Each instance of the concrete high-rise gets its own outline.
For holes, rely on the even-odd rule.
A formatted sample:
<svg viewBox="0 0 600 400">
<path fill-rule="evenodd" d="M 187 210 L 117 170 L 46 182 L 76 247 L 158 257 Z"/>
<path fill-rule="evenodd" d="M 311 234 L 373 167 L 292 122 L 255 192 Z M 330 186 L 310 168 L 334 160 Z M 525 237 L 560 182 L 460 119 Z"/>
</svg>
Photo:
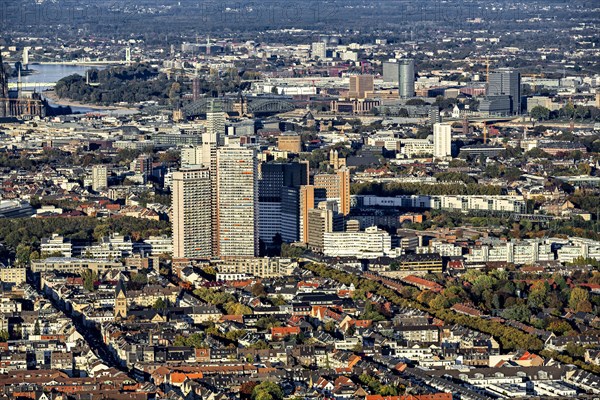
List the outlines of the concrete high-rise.
<svg viewBox="0 0 600 400">
<path fill-rule="evenodd" d="M 211 182 L 209 169 L 202 167 L 195 167 L 191 168 L 185 168 L 173 173 L 172 204 L 172 218 L 173 258 L 208 259 L 212 256 L 211 240 L 213 225 L 211 221 Z"/>
<path fill-rule="evenodd" d="M 92 190 L 97 192 L 104 189 L 108 188 L 108 170 L 106 165 L 94 165 L 92 168 Z"/>
<path fill-rule="evenodd" d="M 415 93 L 415 65 L 413 59 L 404 59 L 399 61 L 399 75 L 398 79 L 399 89 L 399 94 L 400 98 L 410 98 L 414 97 Z"/>
<path fill-rule="evenodd" d="M 385 83 L 398 84 L 399 80 L 400 71 L 399 70 L 399 63 L 395 60 L 393 61 L 383 62 L 383 80 Z"/>
<path fill-rule="evenodd" d="M 366 92 L 374 92 L 374 77 L 371 75 L 351 75 L 349 79 L 349 90 L 348 97 L 353 98 L 362 99 L 366 98 Z"/>
<path fill-rule="evenodd" d="M 308 237 L 307 241 L 309 249 L 318 252 L 322 252 L 324 248 L 324 238 L 326 233 L 343 230 L 343 216 L 338 213 L 337 204 L 336 202 L 328 201 L 318 203 L 318 207 L 308 210 Z"/>
<path fill-rule="evenodd" d="M 325 191 L 325 196 L 327 200 L 336 200 L 339 206 L 339 212 L 343 215 L 348 215 L 350 212 L 350 171 L 347 167 L 342 167 L 334 174 L 318 174 L 314 176 L 314 183 L 315 189 L 321 189 Z"/>
<path fill-rule="evenodd" d="M 206 133 L 209 135 L 210 141 L 214 142 L 219 143 L 219 137 L 225 134 L 226 113 L 223 112 L 221 103 L 216 101 L 212 101 L 209 106 L 206 116 Z"/>
<path fill-rule="evenodd" d="M 487 96 L 493 97 L 496 96 L 509 96 L 510 100 L 510 104 L 508 112 L 510 114 L 520 114 L 521 110 L 521 77 L 518 71 L 508 68 L 503 68 L 490 73 L 487 89 Z"/>
<path fill-rule="evenodd" d="M 327 48 L 326 43 L 322 42 L 315 42 L 311 44 L 311 57 L 314 59 L 325 59 L 326 57 L 326 50 Z"/>
<path fill-rule="evenodd" d="M 221 147 L 217 149 L 216 165 L 217 179 L 217 197 L 216 201 L 217 219 L 217 253 L 222 258 L 240 258 L 257 256 L 259 248 L 258 215 L 258 168 L 255 150 L 232 145 L 227 147 Z"/>
<path fill-rule="evenodd" d="M 436 123 L 433 127 L 434 155 L 435 158 L 446 158 L 451 156 L 451 134 L 452 128 L 450 124 L 446 123 Z"/>
<path fill-rule="evenodd" d="M 299 241 L 304 243 L 308 243 L 309 230 L 308 232 L 309 214 L 310 210 L 315 209 L 315 194 L 313 185 L 304 185 L 299 188 L 299 218 L 298 222 L 299 226 Z"/>
</svg>

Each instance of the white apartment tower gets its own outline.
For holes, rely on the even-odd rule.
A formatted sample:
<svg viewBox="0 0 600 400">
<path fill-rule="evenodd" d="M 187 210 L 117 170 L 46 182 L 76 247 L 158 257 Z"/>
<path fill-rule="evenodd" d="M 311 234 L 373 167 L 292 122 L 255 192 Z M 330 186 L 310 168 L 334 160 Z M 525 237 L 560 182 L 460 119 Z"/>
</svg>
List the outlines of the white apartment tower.
<svg viewBox="0 0 600 400">
<path fill-rule="evenodd" d="M 434 157 L 437 158 L 446 158 L 451 156 L 451 131 L 452 129 L 450 124 L 442 123 L 436 123 L 433 127 Z"/>
<path fill-rule="evenodd" d="M 258 165 L 255 150 L 232 145 L 227 147 L 221 147 L 217 149 L 217 197 L 216 201 L 217 217 L 217 255 L 222 258 L 232 258 L 253 257 L 258 254 L 259 235 L 258 230 Z"/>
<path fill-rule="evenodd" d="M 96 192 L 107 188 L 108 186 L 107 182 L 108 176 L 108 170 L 106 165 L 94 165 L 92 168 L 92 190 L 96 191 Z"/>
<path fill-rule="evenodd" d="M 211 213 L 211 180 L 208 168 L 200 167 L 190 167 L 173 173 L 172 204 L 172 214 L 173 258 L 208 259 L 212 256 L 211 236 L 212 232 Z"/>
</svg>

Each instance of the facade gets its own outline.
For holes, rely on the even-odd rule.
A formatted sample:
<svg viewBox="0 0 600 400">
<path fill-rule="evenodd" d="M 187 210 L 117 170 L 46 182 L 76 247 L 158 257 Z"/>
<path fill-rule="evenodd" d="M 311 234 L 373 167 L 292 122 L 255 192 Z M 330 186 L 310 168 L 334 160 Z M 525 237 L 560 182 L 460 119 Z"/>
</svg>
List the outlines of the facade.
<svg viewBox="0 0 600 400">
<path fill-rule="evenodd" d="M 386 255 L 391 249 L 391 236 L 385 231 L 381 230 L 376 227 L 369 227 L 363 232 L 326 232 L 323 236 L 323 254 L 332 257 L 347 257 L 370 258 L 380 257 Z"/>
<path fill-rule="evenodd" d="M 259 235 L 261 240 L 266 243 L 271 243 L 277 234 L 281 235 L 285 242 L 296 242 L 299 238 L 299 187 L 308 184 L 308 167 L 306 163 L 261 163 L 259 185 Z"/>
<path fill-rule="evenodd" d="M 107 179 L 108 181 L 108 170 L 106 165 L 94 165 L 92 168 L 92 190 L 97 192 L 101 190 L 106 189 L 108 186 Z"/>
<path fill-rule="evenodd" d="M 173 258 L 209 259 L 212 254 L 211 238 L 213 225 L 211 219 L 211 186 L 210 171 L 203 167 L 182 169 L 173 173 L 172 206 L 172 218 Z"/>
<path fill-rule="evenodd" d="M 526 206 L 525 199 L 521 196 L 489 196 L 449 195 L 437 196 L 415 195 L 408 195 L 404 196 L 389 197 L 369 196 L 355 196 L 356 203 L 359 208 L 364 207 L 388 207 L 411 208 L 448 210 L 468 212 L 471 211 L 487 211 L 522 214 L 526 212 Z"/>
<path fill-rule="evenodd" d="M 374 79 L 372 75 L 351 75 L 349 83 L 349 90 L 348 97 L 355 99 L 365 99 L 368 92 L 374 92 Z"/>
<path fill-rule="evenodd" d="M 298 222 L 299 226 L 299 241 L 303 243 L 308 243 L 308 236 L 309 228 L 308 230 L 309 214 L 310 210 L 315 209 L 315 199 L 314 186 L 310 185 L 304 185 L 299 188 L 299 218 Z"/>
<path fill-rule="evenodd" d="M 383 79 L 384 83 L 398 84 L 399 80 L 400 73 L 399 68 L 399 63 L 396 61 L 390 61 L 386 62 L 383 62 Z"/>
<path fill-rule="evenodd" d="M 450 124 L 436 123 L 433 127 L 433 138 L 434 144 L 433 154 L 435 158 L 446 158 L 451 156 L 451 140 L 452 128 Z"/>
<path fill-rule="evenodd" d="M 287 151 L 293 153 L 300 153 L 302 150 L 302 145 L 301 136 L 297 135 L 282 135 L 277 138 L 277 148 L 281 151 Z"/>
<path fill-rule="evenodd" d="M 217 207 L 218 255 L 222 258 L 253 257 L 258 253 L 259 247 L 258 216 L 258 171 L 255 150 L 240 147 L 230 146 L 217 149 Z"/>
<path fill-rule="evenodd" d="M 339 206 L 339 212 L 344 215 L 348 215 L 350 211 L 350 169 L 343 167 L 334 174 L 318 174 L 314 176 L 314 185 L 315 189 L 322 189 L 325 193 L 325 199 L 337 201 Z"/>
<path fill-rule="evenodd" d="M 489 78 L 487 92 L 488 96 L 509 96 L 509 114 L 513 115 L 521 113 L 521 77 L 519 72 L 515 70 L 507 68 L 503 68 L 492 72 L 489 74 Z"/>
<path fill-rule="evenodd" d="M 248 276 L 252 276 L 264 278 L 274 278 L 289 275 L 296 265 L 291 259 L 263 257 L 263 258 L 234 259 L 221 261 L 215 264 L 218 273 L 223 274 L 243 274 Z"/>
<path fill-rule="evenodd" d="M 410 98 L 414 97 L 415 93 L 415 67 L 414 60 L 410 59 L 405 59 L 399 61 L 399 75 L 398 79 L 399 83 L 399 94 L 401 98 Z"/>
<path fill-rule="evenodd" d="M 26 268 L 22 267 L 0 267 L 0 281 L 2 282 L 13 283 L 17 285 L 26 282 Z"/>
<path fill-rule="evenodd" d="M 326 58 L 326 43 L 322 42 L 313 42 L 311 45 L 311 55 L 313 59 L 317 59 L 318 58 L 322 59 Z"/>
</svg>

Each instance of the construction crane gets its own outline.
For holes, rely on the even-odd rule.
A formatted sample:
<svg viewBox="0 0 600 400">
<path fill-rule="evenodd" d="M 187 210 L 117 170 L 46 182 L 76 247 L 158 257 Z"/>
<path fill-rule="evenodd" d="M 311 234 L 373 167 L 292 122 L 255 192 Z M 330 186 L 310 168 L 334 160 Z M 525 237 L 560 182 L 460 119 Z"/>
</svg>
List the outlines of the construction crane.
<svg viewBox="0 0 600 400">
<path fill-rule="evenodd" d="M 491 62 L 490 60 L 490 56 L 485 56 L 485 58 L 479 58 L 471 59 L 470 61 L 473 63 L 483 63 L 486 67 L 486 83 L 489 84 L 489 78 L 490 66 Z"/>
<path fill-rule="evenodd" d="M 537 88 L 537 86 L 536 82 L 537 78 L 545 78 L 545 74 L 543 73 L 539 73 L 541 74 L 521 74 L 522 77 L 531 77 L 532 79 L 532 86 L 536 88 Z"/>
</svg>

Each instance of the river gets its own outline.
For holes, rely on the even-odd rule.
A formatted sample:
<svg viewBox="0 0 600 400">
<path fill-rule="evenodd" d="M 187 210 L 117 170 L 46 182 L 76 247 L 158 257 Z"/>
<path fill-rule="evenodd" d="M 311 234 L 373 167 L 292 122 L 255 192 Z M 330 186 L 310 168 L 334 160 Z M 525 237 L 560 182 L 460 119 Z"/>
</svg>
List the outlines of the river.
<svg viewBox="0 0 600 400">
<path fill-rule="evenodd" d="M 31 74 L 22 76 L 22 83 L 29 89 L 34 89 L 39 92 L 49 89 L 48 83 L 55 83 L 64 77 L 76 74 L 85 76 L 87 70 L 98 69 L 103 69 L 107 66 L 68 65 L 46 64 L 30 64 L 29 69 L 33 71 Z M 99 109 L 82 106 L 71 106 L 73 113 L 84 113 L 96 111 Z M 57 106 L 57 104 L 50 99 L 46 99 L 51 106 Z M 16 82 L 18 78 L 10 78 L 9 82 Z"/>
</svg>

